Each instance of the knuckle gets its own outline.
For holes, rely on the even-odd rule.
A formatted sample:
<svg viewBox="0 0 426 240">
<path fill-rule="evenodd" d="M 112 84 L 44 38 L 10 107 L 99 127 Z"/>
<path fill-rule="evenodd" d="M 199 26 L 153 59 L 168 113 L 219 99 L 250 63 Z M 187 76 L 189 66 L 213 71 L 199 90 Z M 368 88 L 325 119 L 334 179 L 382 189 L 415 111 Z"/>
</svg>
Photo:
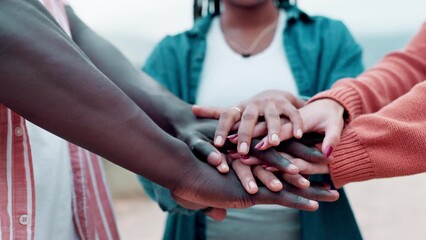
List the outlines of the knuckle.
<svg viewBox="0 0 426 240">
<path fill-rule="evenodd" d="M 280 114 L 278 112 L 274 111 L 273 112 L 269 112 L 264 116 L 267 118 L 271 119 L 275 119 L 280 118 Z"/>
<path fill-rule="evenodd" d="M 244 112 L 242 116 L 242 119 L 245 121 L 254 121 L 257 117 L 254 113 L 250 112 Z"/>
</svg>

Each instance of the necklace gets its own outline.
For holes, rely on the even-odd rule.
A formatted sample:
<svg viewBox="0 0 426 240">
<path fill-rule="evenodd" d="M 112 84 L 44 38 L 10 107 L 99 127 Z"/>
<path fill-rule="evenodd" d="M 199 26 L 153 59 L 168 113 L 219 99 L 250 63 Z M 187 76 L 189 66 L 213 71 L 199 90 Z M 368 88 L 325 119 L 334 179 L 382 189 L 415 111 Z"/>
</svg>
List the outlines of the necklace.
<svg viewBox="0 0 426 240">
<path fill-rule="evenodd" d="M 248 48 L 241 47 L 241 45 L 240 44 L 229 37 L 230 36 L 226 37 L 226 34 L 224 34 L 228 41 L 231 46 L 235 49 L 237 49 L 240 54 L 245 58 L 252 56 L 254 52 L 265 36 L 273 30 L 274 30 L 277 24 L 278 20 L 278 17 L 274 22 L 266 27 L 260 32 L 249 46 Z"/>
</svg>

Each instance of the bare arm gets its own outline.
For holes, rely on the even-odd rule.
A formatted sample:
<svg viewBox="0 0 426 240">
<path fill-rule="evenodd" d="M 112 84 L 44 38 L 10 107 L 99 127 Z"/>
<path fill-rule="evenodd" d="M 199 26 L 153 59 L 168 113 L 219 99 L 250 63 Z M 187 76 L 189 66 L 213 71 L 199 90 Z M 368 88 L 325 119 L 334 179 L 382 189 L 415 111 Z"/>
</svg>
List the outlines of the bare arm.
<svg viewBox="0 0 426 240">
<path fill-rule="evenodd" d="M 0 102 L 25 118 L 61 137 L 96 153 L 111 161 L 162 185 L 172 190 L 173 194 L 183 203 L 187 204 L 189 200 L 197 203 L 196 207 L 209 206 L 222 208 L 237 207 L 245 207 L 261 203 L 274 203 L 309 210 L 317 209 L 317 204 L 299 196 L 303 196 L 314 199 L 331 201 L 337 199 L 338 194 L 315 188 L 302 191 L 296 189 L 274 194 L 265 190 L 252 197 L 244 191 L 234 174 L 221 175 L 207 165 L 197 160 L 186 145 L 170 136 L 159 128 L 129 97 L 95 66 L 58 26 L 38 1 L 23 1 L 1 0 L 0 17 L 0 71 L 1 75 L 0 88 Z M 148 158 L 142 156 L 153 156 Z"/>
<path fill-rule="evenodd" d="M 179 168 L 180 160 L 191 159 L 191 154 L 188 148 L 182 143 L 170 137 L 157 126 L 152 121 L 142 110 L 88 60 L 85 56 L 45 12 L 43 8 L 20 1 L 2 1 L 0 25 L 1 24 L 0 44 L 1 59 L 0 70 L 2 78 L 0 82 L 0 102 L 22 116 L 40 126 L 62 137 L 101 155 L 106 158 L 128 169 L 141 174 L 170 188 L 175 184 L 171 177 L 163 176 L 159 179 L 158 166 L 163 166 L 165 171 Z M 156 164 L 141 162 L 141 156 L 156 156 Z M 176 159 L 176 154 L 183 156 Z M 190 164 L 190 160 L 184 164 Z"/>
</svg>

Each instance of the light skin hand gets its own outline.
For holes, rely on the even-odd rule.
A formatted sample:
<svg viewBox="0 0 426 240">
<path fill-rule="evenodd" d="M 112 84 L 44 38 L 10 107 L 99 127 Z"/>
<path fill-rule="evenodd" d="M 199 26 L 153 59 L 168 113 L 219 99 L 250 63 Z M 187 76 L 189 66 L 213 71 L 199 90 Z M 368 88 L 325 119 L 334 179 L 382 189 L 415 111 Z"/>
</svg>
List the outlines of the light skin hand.
<svg viewBox="0 0 426 240">
<path fill-rule="evenodd" d="M 303 132 L 313 132 L 320 133 L 325 135 L 322 145 L 322 151 L 325 157 L 329 157 L 334 149 L 340 141 L 340 136 L 344 126 L 344 107 L 335 101 L 330 99 L 321 99 L 308 104 L 300 109 L 299 110 L 304 123 Z M 290 138 L 288 134 L 292 129 L 292 123 L 288 122 L 281 126 L 280 135 L 280 140 L 283 141 Z M 268 142 L 265 137 L 262 141 L 263 145 L 260 150 L 266 149 L 272 146 Z"/>
<path fill-rule="evenodd" d="M 291 94 L 285 91 L 275 90 L 266 90 L 248 100 L 237 105 L 241 112 L 233 107 L 227 109 L 209 108 L 197 107 L 192 109 L 195 115 L 201 117 L 208 117 L 213 118 L 219 116 L 219 122 L 218 127 L 215 133 L 215 137 L 214 144 L 219 147 L 225 143 L 225 139 L 236 122 L 241 121 L 238 131 L 238 152 L 244 156 L 249 152 L 251 140 L 253 136 L 253 132 L 259 116 L 264 116 L 268 127 L 268 143 L 274 146 L 279 145 L 280 116 L 287 116 L 293 123 L 292 127 L 293 131 L 292 136 L 299 138 L 303 136 L 303 122 L 297 109 L 304 105 L 303 101 L 298 99 Z"/>
<path fill-rule="evenodd" d="M 277 176 L 279 170 L 274 167 L 267 166 L 259 159 L 252 156 L 248 158 L 242 158 L 234 161 L 232 166 L 246 190 L 251 194 L 257 192 L 253 189 L 257 188 L 257 185 L 252 188 L 248 188 L 250 182 L 256 183 L 255 178 L 256 176 L 270 191 L 277 191 L 281 190 L 283 185 Z M 300 173 L 295 175 L 287 174 L 282 174 L 283 179 L 294 186 L 303 189 L 309 187 L 310 183 L 303 175 L 320 174 L 325 174 L 329 173 L 329 168 L 326 161 L 312 162 L 302 159 L 294 157 L 286 153 L 280 152 L 281 155 L 290 161 L 300 169 Z M 238 164 L 234 163 L 238 162 Z"/>
<path fill-rule="evenodd" d="M 314 148 L 310 147 L 300 142 L 312 145 L 323 140 L 322 136 L 307 134 L 303 139 L 295 141 L 296 140 L 290 140 L 283 142 L 278 146 L 269 150 L 280 151 L 280 156 L 290 161 L 297 167 L 301 167 L 299 174 L 284 174 L 276 168 L 271 166 L 258 158 L 254 156 L 242 156 L 235 152 L 229 153 L 229 158 L 233 160 L 232 165 L 233 170 L 234 170 L 248 193 L 252 194 L 256 193 L 258 187 L 256 183 L 255 177 L 261 181 L 270 191 L 278 191 L 282 189 L 282 185 L 278 179 L 283 179 L 287 182 L 299 188 L 303 189 L 310 186 L 310 182 L 302 175 L 311 174 L 328 173 L 328 159 L 324 158 L 321 152 Z M 260 154 L 265 152 L 259 151 Z"/>
</svg>

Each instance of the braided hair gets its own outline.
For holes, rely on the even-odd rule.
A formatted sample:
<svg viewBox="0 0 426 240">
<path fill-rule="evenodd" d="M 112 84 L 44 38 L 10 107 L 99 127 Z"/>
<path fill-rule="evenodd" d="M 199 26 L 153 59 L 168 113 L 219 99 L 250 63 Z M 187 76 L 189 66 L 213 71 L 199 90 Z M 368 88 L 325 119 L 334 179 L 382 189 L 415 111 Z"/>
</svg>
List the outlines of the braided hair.
<svg viewBox="0 0 426 240">
<path fill-rule="evenodd" d="M 193 14 L 194 20 L 195 20 L 203 16 L 210 15 L 208 14 L 215 15 L 219 15 L 221 11 L 221 5 L 220 0 L 194 0 L 193 9 Z M 275 3 L 277 7 L 281 8 L 285 8 L 290 6 L 291 5 L 290 0 L 274 0 Z M 293 0 L 295 6 L 297 4 L 297 0 Z"/>
</svg>

